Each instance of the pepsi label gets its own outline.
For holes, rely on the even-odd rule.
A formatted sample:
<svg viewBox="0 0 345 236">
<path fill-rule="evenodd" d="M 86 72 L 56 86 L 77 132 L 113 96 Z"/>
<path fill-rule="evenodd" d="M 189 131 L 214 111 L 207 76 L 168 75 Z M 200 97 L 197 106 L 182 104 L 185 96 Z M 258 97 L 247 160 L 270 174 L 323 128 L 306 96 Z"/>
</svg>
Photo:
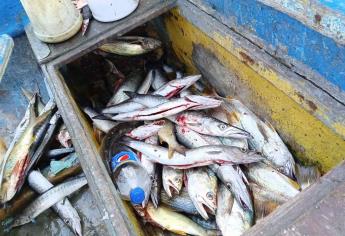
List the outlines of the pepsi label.
<svg viewBox="0 0 345 236">
<path fill-rule="evenodd" d="M 139 162 L 138 157 L 137 159 L 136 154 L 130 151 L 121 151 L 121 152 L 117 154 L 113 157 L 112 156 L 111 163 L 111 169 L 114 170 L 121 164 L 122 164 L 129 161 Z"/>
</svg>

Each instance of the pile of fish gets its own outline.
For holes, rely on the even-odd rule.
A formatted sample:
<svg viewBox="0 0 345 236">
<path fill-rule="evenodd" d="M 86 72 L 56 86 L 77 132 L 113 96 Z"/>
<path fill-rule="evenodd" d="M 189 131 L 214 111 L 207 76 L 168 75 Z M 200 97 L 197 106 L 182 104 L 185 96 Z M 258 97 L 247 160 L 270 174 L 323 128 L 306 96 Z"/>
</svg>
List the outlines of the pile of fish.
<svg viewBox="0 0 345 236">
<path fill-rule="evenodd" d="M 161 228 L 182 235 L 240 235 L 256 222 L 293 197 L 301 191 L 301 184 L 296 181 L 296 164 L 294 158 L 272 125 L 263 121 L 240 101 L 234 98 L 223 98 L 214 93 L 210 96 L 205 96 L 205 85 L 200 81 L 201 75 L 184 76 L 182 72 L 166 64 L 148 70 L 145 78 L 129 75 L 116 81 L 115 92 L 105 107 L 100 110 L 90 107 L 83 107 L 84 111 L 91 119 L 95 128 L 106 134 L 120 123 L 135 122 L 140 124 L 134 129 L 126 133 L 118 144 L 128 146 L 141 157 L 141 163 L 147 171 L 152 181 L 151 196 L 151 200 L 140 206 L 133 206 L 143 220 Z M 99 49 L 107 52 L 128 57 L 147 53 L 161 46 L 155 39 L 139 37 L 125 37 L 115 43 L 109 43 Z M 107 61 L 113 68 L 117 68 L 111 61 Z M 313 181 L 307 178 L 309 183 Z"/>
<path fill-rule="evenodd" d="M 24 117 L 16 129 L 14 137 L 8 148 L 1 140 L 0 143 L 0 199 L 2 206 L 0 210 L 0 219 L 3 220 L 9 217 L 13 217 L 10 223 L 9 227 L 14 227 L 26 224 L 32 222 L 40 214 L 51 207 L 58 215 L 71 229 L 77 235 L 82 235 L 81 220 L 77 212 L 66 197 L 68 196 L 87 184 L 86 178 L 81 176 L 76 176 L 82 171 L 73 148 L 69 134 L 62 122 L 61 118 L 52 99 L 45 106 L 38 93 L 33 94 L 23 89 L 24 96 L 30 101 Z M 25 187 L 25 180 L 28 184 L 32 191 Z M 41 171 L 36 170 L 38 167 Z M 59 184 L 55 186 L 52 184 Z M 70 179 L 66 178 L 74 177 Z"/>
</svg>

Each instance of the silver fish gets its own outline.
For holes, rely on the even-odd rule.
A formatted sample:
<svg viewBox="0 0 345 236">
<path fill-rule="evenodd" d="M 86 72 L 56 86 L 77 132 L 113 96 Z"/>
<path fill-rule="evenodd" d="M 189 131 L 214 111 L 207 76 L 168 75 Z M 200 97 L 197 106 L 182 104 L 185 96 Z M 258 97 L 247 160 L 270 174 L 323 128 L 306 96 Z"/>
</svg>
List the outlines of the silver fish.
<svg viewBox="0 0 345 236">
<path fill-rule="evenodd" d="M 98 129 L 106 133 L 110 132 L 108 131 L 110 130 L 118 124 L 119 123 L 114 121 L 108 120 L 95 119 L 93 118 L 99 115 L 99 114 L 91 108 L 90 107 L 86 107 L 82 109 L 89 117 L 90 118 L 92 119 L 93 123 L 96 127 Z"/>
<path fill-rule="evenodd" d="M 159 131 L 159 130 L 163 128 L 166 122 L 165 120 L 158 120 L 153 122 L 145 124 L 136 128 L 132 130 L 126 134 L 125 135 L 134 139 L 139 140 L 143 140 L 157 134 Z"/>
<path fill-rule="evenodd" d="M 49 150 L 46 154 L 45 152 L 45 156 L 50 159 L 55 159 L 66 155 L 71 153 L 75 151 L 73 147 L 71 148 L 62 148 Z"/>
<path fill-rule="evenodd" d="M 257 162 L 263 159 L 262 157 L 254 152 L 245 152 L 239 148 L 226 146 L 217 145 L 213 146 L 205 146 L 194 149 L 187 150 L 185 155 L 179 154 L 176 151 L 171 159 L 168 156 L 168 149 L 158 146 L 153 145 L 138 141 L 132 140 L 128 138 L 122 140 L 122 143 L 146 155 L 148 159 L 154 162 L 170 166 L 177 169 L 186 169 L 194 167 L 203 166 L 208 165 L 214 163 L 226 163 L 241 164 Z"/>
<path fill-rule="evenodd" d="M 138 87 L 137 93 L 142 94 L 146 94 L 149 90 L 154 79 L 153 70 L 150 70 L 142 83 L 139 88 Z"/>
<path fill-rule="evenodd" d="M 141 55 L 147 53 L 156 49 L 160 47 L 162 43 L 158 40 L 152 38 L 135 36 L 122 36 L 124 37 L 119 37 L 115 40 L 112 42 L 106 43 L 99 47 L 101 50 L 106 52 L 124 56 L 132 56 Z"/>
<path fill-rule="evenodd" d="M 181 126 L 184 126 L 199 133 L 212 136 L 224 137 L 241 138 L 249 138 L 250 134 L 242 129 L 229 125 L 212 117 L 210 117 L 200 112 L 192 112 L 188 111 L 174 116 L 169 117 L 168 119 Z"/>
<path fill-rule="evenodd" d="M 160 105 L 142 110 L 119 114 L 111 117 L 112 120 L 124 121 L 141 120 L 154 120 L 175 115 L 181 112 L 191 108 L 196 109 L 205 109 L 213 107 L 216 107 L 220 105 L 219 101 L 211 98 L 201 97 L 196 98 L 195 96 L 189 96 L 187 97 L 174 99 Z"/>
<path fill-rule="evenodd" d="M 232 113 L 233 119 L 236 119 L 240 121 L 244 129 L 252 135 L 253 139 L 248 140 L 251 147 L 258 151 L 262 153 L 263 155 L 275 168 L 291 178 L 294 178 L 295 174 L 295 163 L 294 159 L 292 155 L 272 125 L 267 122 L 262 121 L 251 111 L 239 101 L 234 99 L 226 100 L 228 99 L 224 99 L 224 106 L 229 106 L 229 109 L 232 109 Z"/>
<path fill-rule="evenodd" d="M 235 198 L 240 206 L 253 212 L 253 207 L 249 192 L 242 178 L 234 168 L 232 165 L 226 164 L 225 165 L 221 165 L 217 170 L 217 175 L 219 178 L 232 193 Z"/>
<path fill-rule="evenodd" d="M 247 174 L 248 179 L 253 182 L 262 187 L 268 190 L 290 199 L 297 195 L 300 191 L 300 187 L 297 182 L 294 181 L 288 177 L 282 174 L 270 166 L 263 163 L 257 163 L 252 165 L 248 165 Z"/>
<path fill-rule="evenodd" d="M 216 212 L 217 206 L 216 202 L 217 188 L 217 178 L 214 173 L 206 168 L 195 168 L 186 170 L 187 184 L 187 189 L 190 197 L 199 213 L 205 220 L 209 219 L 206 209 L 210 210 L 210 213 L 214 215 Z"/>
<path fill-rule="evenodd" d="M 238 203 L 236 199 L 233 198 L 232 194 L 228 191 L 224 185 L 220 185 L 217 196 L 217 207 L 216 220 L 217 224 L 223 235 L 239 236 L 243 234 L 246 230 L 250 228 L 253 223 L 253 215 L 250 211 L 245 211 Z"/>
<path fill-rule="evenodd" d="M 123 83 L 117 90 L 109 101 L 107 105 L 107 107 L 112 106 L 110 105 L 115 105 L 128 99 L 128 96 L 123 92 L 126 91 L 136 91 L 139 87 L 141 83 L 143 78 L 142 78 L 141 74 L 137 72 L 133 72 L 133 73 L 128 76 L 128 77 Z"/>
<path fill-rule="evenodd" d="M 161 191 L 161 199 L 164 204 L 170 207 L 174 210 L 179 212 L 183 212 L 189 214 L 197 215 L 199 214 L 196 208 L 195 207 L 193 202 L 190 197 L 186 188 L 182 188 L 182 189 L 179 195 L 175 195 L 171 197 L 165 192 L 167 191 Z"/>
<path fill-rule="evenodd" d="M 183 182 L 183 178 L 184 174 L 183 170 L 175 169 L 167 166 L 163 166 L 162 177 L 162 179 L 163 187 L 168 196 L 172 198 L 173 194 L 179 195 L 180 191 L 182 187 Z"/>
<path fill-rule="evenodd" d="M 161 177 L 157 175 L 157 168 L 156 163 L 153 162 L 149 160 L 146 156 L 147 155 L 142 154 L 141 157 L 141 163 L 148 173 L 152 182 L 150 195 L 152 202 L 156 208 L 158 206 L 159 202 L 160 183 L 158 183 L 162 181 L 160 179 Z M 145 139 L 145 143 L 153 144 L 154 145 L 158 145 L 158 138 L 156 134 Z"/>
<path fill-rule="evenodd" d="M 155 91 L 154 90 L 153 95 L 160 95 L 169 98 L 173 97 L 182 91 L 186 90 L 188 88 L 201 78 L 201 75 L 191 75 L 193 76 L 189 76 L 179 79 L 172 80 L 162 86 Z"/>
<path fill-rule="evenodd" d="M 81 220 L 77 212 L 73 207 L 70 202 L 66 197 L 65 199 L 61 200 L 51 207 L 67 225 L 71 228 L 75 235 L 80 236 L 82 235 L 81 223 Z M 54 187 L 40 172 L 36 171 L 32 171 L 28 176 L 28 182 L 30 187 L 40 194 L 42 194 L 50 189 Z"/>
<path fill-rule="evenodd" d="M 104 114 L 114 114 L 130 112 L 146 108 L 147 107 L 139 103 L 131 101 L 131 99 L 129 99 L 115 105 L 110 106 L 103 109 L 102 112 Z"/>
<path fill-rule="evenodd" d="M 155 90 L 159 89 L 161 87 L 165 84 L 169 82 L 169 81 L 162 73 L 159 69 L 155 69 L 153 70 L 153 74 L 154 80 L 153 78 L 152 88 Z"/>
<path fill-rule="evenodd" d="M 30 222 L 34 220 L 37 216 L 63 199 L 67 196 L 73 193 L 78 190 L 82 187 L 88 183 L 85 177 L 80 177 L 75 179 L 74 179 L 58 185 L 52 188 L 40 196 L 26 207 L 16 219 L 11 227 L 16 227 Z"/>
</svg>

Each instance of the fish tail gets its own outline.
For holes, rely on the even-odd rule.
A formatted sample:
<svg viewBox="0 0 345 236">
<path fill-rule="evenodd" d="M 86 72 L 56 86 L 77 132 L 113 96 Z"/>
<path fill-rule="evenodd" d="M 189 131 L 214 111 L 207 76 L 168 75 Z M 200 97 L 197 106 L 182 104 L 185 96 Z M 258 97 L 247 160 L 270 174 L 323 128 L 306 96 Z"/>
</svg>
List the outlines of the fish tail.
<svg viewBox="0 0 345 236">
<path fill-rule="evenodd" d="M 179 145 L 175 147 L 174 150 L 175 151 L 183 155 L 185 155 L 185 154 L 187 150 L 184 146 L 180 145 Z"/>
</svg>

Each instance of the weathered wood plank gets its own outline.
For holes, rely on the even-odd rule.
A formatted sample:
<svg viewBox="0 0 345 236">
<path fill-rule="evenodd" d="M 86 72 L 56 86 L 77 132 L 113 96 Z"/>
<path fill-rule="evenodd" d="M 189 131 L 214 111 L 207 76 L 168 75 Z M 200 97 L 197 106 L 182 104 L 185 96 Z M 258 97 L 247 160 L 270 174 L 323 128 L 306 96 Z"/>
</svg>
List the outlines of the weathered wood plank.
<svg viewBox="0 0 345 236">
<path fill-rule="evenodd" d="M 48 82 L 51 89 L 60 112 L 64 120 L 64 122 L 70 133 L 82 167 L 88 181 L 89 186 L 98 203 L 98 207 L 105 220 L 109 235 L 137 235 L 134 228 L 128 217 L 121 199 L 118 195 L 101 158 L 99 154 L 98 149 L 91 130 L 88 130 L 88 126 L 86 121 L 74 100 L 61 74 L 51 65 L 47 66 L 43 65 L 42 68 L 45 76 L 48 77 Z"/>
<path fill-rule="evenodd" d="M 90 24 L 88 31 L 84 37 L 79 33 L 67 41 L 56 44 L 46 44 L 49 48 L 50 54 L 44 57 L 40 52 L 40 47 L 36 48 L 36 44 L 32 44 L 37 59 L 40 64 L 48 62 L 68 53 L 68 58 L 73 58 L 76 56 L 80 56 L 81 53 L 86 53 L 98 47 L 101 42 L 113 36 L 118 36 L 154 18 L 171 8 L 176 4 L 176 0 L 144 0 L 146 1 L 141 1 L 136 11 L 127 17 L 121 20 L 109 23 L 104 23 L 93 20 Z M 28 38 L 35 37 L 32 31 L 32 27 L 27 27 Z"/>
<path fill-rule="evenodd" d="M 345 163 L 343 163 L 324 176 L 316 183 L 293 199 L 280 207 L 244 234 L 246 236 L 263 235 L 267 236 L 286 235 L 314 235 L 319 236 L 332 235 L 343 235 L 345 228 L 345 213 L 344 209 L 345 203 Z"/>
</svg>

